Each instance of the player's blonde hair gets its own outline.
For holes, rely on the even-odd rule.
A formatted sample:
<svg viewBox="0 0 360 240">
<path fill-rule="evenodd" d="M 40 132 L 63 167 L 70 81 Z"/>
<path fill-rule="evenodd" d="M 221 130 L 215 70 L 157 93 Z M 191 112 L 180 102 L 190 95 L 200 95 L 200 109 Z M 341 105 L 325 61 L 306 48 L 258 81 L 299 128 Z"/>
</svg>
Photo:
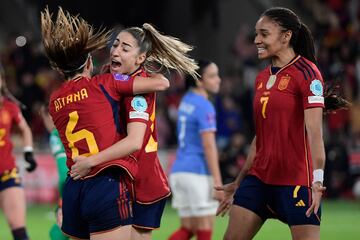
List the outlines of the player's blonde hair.
<svg viewBox="0 0 360 240">
<path fill-rule="evenodd" d="M 196 71 L 198 67 L 194 59 L 188 56 L 188 52 L 194 48 L 174 37 L 161 34 L 160 32 L 155 29 L 152 25 L 148 23 L 143 23 L 142 28 L 136 27 L 132 27 L 122 30 L 122 32 L 127 32 L 131 34 L 137 41 L 138 45 L 140 48 L 140 53 L 146 53 L 146 59 L 143 65 L 147 71 L 152 72 L 153 70 L 153 63 L 155 62 L 168 69 L 173 69 L 185 75 L 189 74 L 190 75 L 197 79 L 198 75 Z"/>
<path fill-rule="evenodd" d="M 110 39 L 110 31 L 106 31 L 105 29 L 99 29 L 96 33 L 92 26 L 88 24 L 85 20 L 78 16 L 73 16 L 68 12 L 64 12 L 60 6 L 55 21 L 52 20 L 52 15 L 47 7 L 41 13 L 41 21 L 42 39 L 46 54 L 52 66 L 58 69 L 64 73 L 64 75 L 69 77 L 78 72 L 82 72 L 90 52 L 97 49 L 100 49 L 106 46 Z"/>
</svg>

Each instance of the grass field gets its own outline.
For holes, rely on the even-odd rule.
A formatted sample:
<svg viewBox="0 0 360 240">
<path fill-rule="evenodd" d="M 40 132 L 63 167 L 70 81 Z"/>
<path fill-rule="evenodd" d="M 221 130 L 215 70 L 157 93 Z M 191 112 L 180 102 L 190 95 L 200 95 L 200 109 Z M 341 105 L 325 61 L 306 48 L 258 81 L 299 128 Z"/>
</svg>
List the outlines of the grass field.
<svg viewBox="0 0 360 240">
<path fill-rule="evenodd" d="M 321 238 L 327 240 L 337 240 L 341 239 L 346 240 L 356 240 L 360 239 L 360 202 L 348 201 L 325 201 L 323 205 L 323 211 L 321 233 Z M 44 240 L 49 239 L 48 234 L 48 230 L 54 221 L 53 210 L 54 206 L 44 205 L 34 205 L 28 207 L 28 229 L 32 240 Z M 268 220 L 255 238 L 258 240 L 281 240 L 290 239 L 290 234 L 287 226 L 275 220 Z M 162 221 L 162 228 L 154 232 L 153 237 L 154 240 L 166 240 L 173 230 L 174 230 L 178 227 L 179 221 L 175 211 L 168 205 L 166 208 Z M 215 240 L 221 240 L 227 225 L 227 217 L 223 218 L 217 218 L 216 227 L 213 238 Z M 10 240 L 12 239 L 10 234 L 2 212 L 0 212 L 0 240 Z"/>
</svg>

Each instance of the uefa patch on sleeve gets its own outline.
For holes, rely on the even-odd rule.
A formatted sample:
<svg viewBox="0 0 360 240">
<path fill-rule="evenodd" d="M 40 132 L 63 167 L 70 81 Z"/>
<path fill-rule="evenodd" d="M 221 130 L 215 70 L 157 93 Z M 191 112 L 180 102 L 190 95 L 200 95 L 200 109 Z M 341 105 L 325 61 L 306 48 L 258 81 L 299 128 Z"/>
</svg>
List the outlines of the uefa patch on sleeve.
<svg viewBox="0 0 360 240">
<path fill-rule="evenodd" d="M 131 104 L 131 105 L 135 111 L 140 112 L 145 112 L 147 110 L 148 106 L 148 105 L 145 98 L 142 96 L 136 96 L 132 99 Z"/>
<path fill-rule="evenodd" d="M 308 103 L 313 104 L 313 103 L 317 103 L 324 104 L 324 97 L 320 96 L 308 96 Z"/>
<path fill-rule="evenodd" d="M 323 87 L 321 81 L 317 79 L 314 80 L 313 79 L 310 85 L 310 89 L 312 93 L 316 96 L 322 96 L 323 94 Z"/>
<path fill-rule="evenodd" d="M 115 80 L 122 81 L 127 81 L 131 78 L 127 75 L 126 75 L 118 73 L 114 73 L 113 76 Z"/>
</svg>

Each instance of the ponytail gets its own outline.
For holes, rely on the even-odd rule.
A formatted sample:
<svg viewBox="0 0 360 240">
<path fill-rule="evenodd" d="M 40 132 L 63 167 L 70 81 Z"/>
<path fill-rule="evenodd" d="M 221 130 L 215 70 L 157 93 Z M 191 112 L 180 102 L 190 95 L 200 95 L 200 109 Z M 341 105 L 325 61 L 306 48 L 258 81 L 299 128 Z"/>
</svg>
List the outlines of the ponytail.
<svg viewBox="0 0 360 240">
<path fill-rule="evenodd" d="M 351 104 L 345 99 L 341 97 L 339 91 L 340 87 L 338 83 L 339 80 L 335 80 L 335 81 L 326 85 L 325 86 L 324 99 L 325 105 L 325 109 L 324 114 L 329 114 L 341 109 L 348 109 L 348 108 Z"/>
<path fill-rule="evenodd" d="M 296 53 L 304 57 L 312 62 L 316 65 L 317 65 L 317 61 L 315 56 L 315 52 L 314 41 L 311 33 L 308 27 L 303 23 L 301 23 L 301 26 L 299 30 L 296 38 L 294 38 L 296 42 L 293 46 Z"/>
<path fill-rule="evenodd" d="M 154 72 L 154 65 L 160 64 L 160 66 L 169 69 L 173 69 L 184 75 L 188 74 L 197 79 L 199 75 L 195 72 L 198 68 L 196 62 L 187 54 L 194 48 L 187 44 L 182 42 L 178 39 L 174 37 L 164 35 L 157 31 L 151 24 L 145 23 L 142 28 L 134 27 L 128 28 L 122 31 L 130 33 L 137 41 L 140 48 L 140 53 L 146 53 L 146 59 L 144 63 L 144 68 L 149 72 Z"/>
</svg>

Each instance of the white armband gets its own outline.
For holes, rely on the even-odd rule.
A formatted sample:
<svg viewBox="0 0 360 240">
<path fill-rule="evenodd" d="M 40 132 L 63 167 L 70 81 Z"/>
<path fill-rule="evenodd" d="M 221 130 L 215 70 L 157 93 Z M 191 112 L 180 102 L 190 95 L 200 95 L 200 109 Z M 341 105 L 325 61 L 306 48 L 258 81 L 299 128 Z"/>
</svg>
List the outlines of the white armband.
<svg viewBox="0 0 360 240">
<path fill-rule="evenodd" d="M 323 184 L 324 178 L 324 170 L 322 169 L 315 169 L 313 172 L 313 182 L 311 183 L 320 182 L 322 183 L 320 184 Z"/>
</svg>

